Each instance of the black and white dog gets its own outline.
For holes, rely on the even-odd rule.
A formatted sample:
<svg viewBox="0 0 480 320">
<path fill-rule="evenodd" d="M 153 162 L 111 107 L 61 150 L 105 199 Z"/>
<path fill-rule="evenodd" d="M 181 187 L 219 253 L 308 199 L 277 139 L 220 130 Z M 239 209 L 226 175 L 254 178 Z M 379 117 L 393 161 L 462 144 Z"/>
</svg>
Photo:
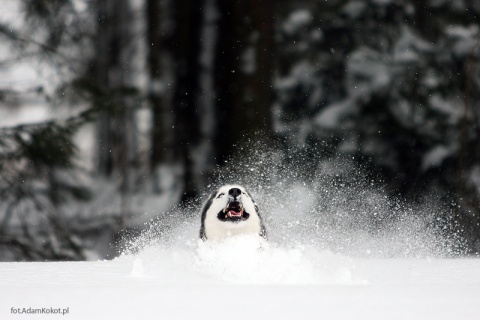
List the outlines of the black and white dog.
<svg viewBox="0 0 480 320">
<path fill-rule="evenodd" d="M 258 234 L 266 239 L 266 231 L 261 217 L 258 211 L 258 208 L 251 196 L 242 186 L 236 185 L 226 185 L 221 187 L 215 192 L 210 197 L 204 205 L 202 211 L 201 220 L 200 239 L 205 240 L 209 239 L 216 240 L 221 240 L 231 236 L 243 234 Z"/>
</svg>

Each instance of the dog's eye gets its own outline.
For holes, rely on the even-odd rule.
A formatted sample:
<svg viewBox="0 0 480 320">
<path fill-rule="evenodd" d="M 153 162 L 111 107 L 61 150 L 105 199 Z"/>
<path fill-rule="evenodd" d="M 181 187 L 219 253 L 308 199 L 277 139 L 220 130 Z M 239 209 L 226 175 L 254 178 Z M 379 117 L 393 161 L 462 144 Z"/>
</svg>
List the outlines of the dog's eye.
<svg viewBox="0 0 480 320">
<path fill-rule="evenodd" d="M 224 193 L 220 193 L 217 197 L 217 199 L 222 197 L 226 194 Z"/>
</svg>

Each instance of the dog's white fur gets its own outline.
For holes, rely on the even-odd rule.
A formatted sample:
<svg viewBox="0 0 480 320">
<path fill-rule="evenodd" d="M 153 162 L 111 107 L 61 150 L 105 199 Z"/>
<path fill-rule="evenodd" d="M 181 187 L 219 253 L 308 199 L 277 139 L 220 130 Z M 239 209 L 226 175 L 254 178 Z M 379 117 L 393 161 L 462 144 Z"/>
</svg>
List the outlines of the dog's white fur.
<svg viewBox="0 0 480 320">
<path fill-rule="evenodd" d="M 200 232 L 200 237 L 203 239 L 221 240 L 231 236 L 246 234 L 256 234 L 265 237 L 266 235 L 262 220 L 259 214 L 257 206 L 252 198 L 245 189 L 245 188 L 239 185 L 224 185 L 211 195 L 209 199 L 205 204 L 202 211 L 202 224 Z M 241 190 L 241 194 L 240 201 L 243 205 L 244 211 L 250 214 L 247 220 L 235 222 L 227 221 L 222 221 L 217 217 L 218 213 L 228 206 L 229 200 L 229 190 L 233 188 L 237 188 Z"/>
</svg>

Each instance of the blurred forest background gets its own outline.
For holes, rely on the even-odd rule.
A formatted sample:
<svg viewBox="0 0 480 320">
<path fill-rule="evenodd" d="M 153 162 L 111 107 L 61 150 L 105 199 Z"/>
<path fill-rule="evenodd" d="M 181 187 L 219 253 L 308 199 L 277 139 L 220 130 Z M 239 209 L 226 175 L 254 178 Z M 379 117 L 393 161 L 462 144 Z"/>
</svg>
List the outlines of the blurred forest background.
<svg viewBox="0 0 480 320">
<path fill-rule="evenodd" d="M 144 223 L 175 204 L 194 199 L 207 187 L 215 169 L 224 165 L 243 141 L 260 139 L 266 144 L 275 141 L 284 156 L 319 175 L 317 163 L 323 159 L 346 157 L 384 183 L 388 195 L 413 202 L 434 196 L 449 208 L 444 228 L 466 240 L 468 254 L 480 254 L 480 34 L 479 26 L 480 0 L 362 0 L 247 0 L 241 1 L 201 0 L 3 0 L 0 9 L 0 261 L 25 260 L 79 260 L 115 257 L 115 244 L 124 230 L 141 230 Z"/>
</svg>

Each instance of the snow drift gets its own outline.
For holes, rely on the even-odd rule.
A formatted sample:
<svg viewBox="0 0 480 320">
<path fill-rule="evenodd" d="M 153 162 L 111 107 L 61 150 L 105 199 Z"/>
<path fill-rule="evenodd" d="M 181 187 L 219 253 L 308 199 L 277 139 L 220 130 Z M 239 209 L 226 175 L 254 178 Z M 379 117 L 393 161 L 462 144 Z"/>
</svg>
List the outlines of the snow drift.
<svg viewBox="0 0 480 320">
<path fill-rule="evenodd" d="M 381 190 L 380 183 L 366 178 L 361 170 L 354 167 L 350 161 L 343 159 L 322 162 L 312 170 L 312 166 L 300 166 L 271 149 L 257 145 L 247 148 L 240 148 L 240 155 L 235 157 L 220 170 L 203 196 L 203 200 L 218 186 L 228 183 L 243 184 L 256 200 L 267 228 L 268 242 L 254 236 L 233 237 L 222 243 L 199 241 L 200 216 L 201 200 L 170 210 L 149 223 L 147 230 L 139 237 L 129 240 L 121 259 L 135 259 L 132 274 L 144 277 L 163 275 L 169 277 L 179 273 L 200 282 L 207 278 L 212 282 L 251 284 L 279 284 L 362 283 L 364 279 L 352 277 L 352 258 L 435 258 L 456 256 L 462 252 L 461 240 L 444 231 L 446 213 L 440 206 L 430 203 L 421 206 L 407 205 L 389 197 Z"/>
<path fill-rule="evenodd" d="M 201 241 L 198 236 L 200 224 L 200 200 L 162 213 L 158 219 L 149 223 L 145 232 L 139 237 L 129 240 L 124 253 L 113 261 L 43 263 L 0 263 L 0 292 L 5 293 L 0 300 L 0 318 L 19 319 L 11 310 L 51 308 L 69 309 L 68 319 L 130 319 L 140 317 L 150 319 L 299 319 L 476 319 L 480 311 L 477 301 L 480 294 L 479 259 L 437 259 L 461 254 L 461 242 L 441 230 L 442 211 L 429 204 L 424 207 L 406 206 L 385 196 L 376 183 L 366 179 L 346 161 L 325 162 L 313 171 L 300 170 L 276 153 L 259 149 L 258 152 L 238 158 L 218 173 L 211 187 L 228 182 L 240 183 L 246 186 L 256 198 L 266 222 L 269 242 L 253 235 L 233 237 L 221 242 Z M 34 318 L 50 318 L 55 315 L 41 314 Z"/>
</svg>

